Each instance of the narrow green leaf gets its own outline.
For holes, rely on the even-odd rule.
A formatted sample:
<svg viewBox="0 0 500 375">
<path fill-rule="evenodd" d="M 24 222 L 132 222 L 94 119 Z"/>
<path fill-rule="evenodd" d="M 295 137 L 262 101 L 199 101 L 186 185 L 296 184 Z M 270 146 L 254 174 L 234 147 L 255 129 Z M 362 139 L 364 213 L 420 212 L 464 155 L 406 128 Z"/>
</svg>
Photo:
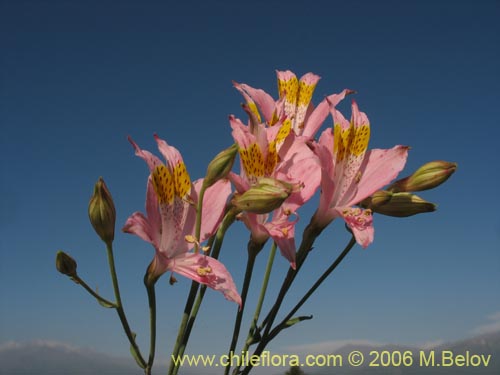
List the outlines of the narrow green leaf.
<svg viewBox="0 0 500 375">
<path fill-rule="evenodd" d="M 301 316 L 293 318 L 289 320 L 285 323 L 286 328 L 288 328 L 304 320 L 309 320 L 313 318 L 312 314 L 308 316 Z"/>
<path fill-rule="evenodd" d="M 146 366 L 143 364 L 141 362 L 139 355 L 136 351 L 132 345 L 130 347 L 131 356 L 132 355 L 139 367 L 140 367 L 143 369 L 145 369 Z M 137 333 L 132 332 L 132 334 L 135 342 L 136 334 Z"/>
</svg>

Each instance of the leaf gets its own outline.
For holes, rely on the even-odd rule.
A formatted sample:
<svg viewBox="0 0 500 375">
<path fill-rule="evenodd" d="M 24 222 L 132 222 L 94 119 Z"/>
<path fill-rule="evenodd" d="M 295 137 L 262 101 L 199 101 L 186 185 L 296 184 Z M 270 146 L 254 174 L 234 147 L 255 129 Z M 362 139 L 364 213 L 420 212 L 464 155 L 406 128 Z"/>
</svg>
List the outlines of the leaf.
<svg viewBox="0 0 500 375">
<path fill-rule="evenodd" d="M 145 364 L 143 364 L 140 358 L 139 353 L 137 353 L 132 344 L 130 347 L 130 352 L 132 356 L 135 360 L 139 367 L 140 367 L 143 369 L 147 368 L 146 367 Z M 132 335 L 135 343 L 136 333 L 132 332 Z"/>
<path fill-rule="evenodd" d="M 96 299 L 100 305 L 106 308 L 115 308 L 117 307 L 116 304 L 108 302 L 103 299 L 102 300 L 96 297 Z M 96 294 L 99 295 L 98 291 L 98 287 L 96 287 Z"/>
<path fill-rule="evenodd" d="M 285 328 L 288 328 L 304 320 L 311 320 L 313 317 L 313 315 L 308 315 L 310 316 L 301 316 L 293 318 L 289 320 L 285 323 Z"/>
<path fill-rule="evenodd" d="M 102 306 L 106 308 L 116 308 L 116 305 L 112 303 L 107 302 L 103 300 L 97 299 L 98 303 Z"/>
</svg>

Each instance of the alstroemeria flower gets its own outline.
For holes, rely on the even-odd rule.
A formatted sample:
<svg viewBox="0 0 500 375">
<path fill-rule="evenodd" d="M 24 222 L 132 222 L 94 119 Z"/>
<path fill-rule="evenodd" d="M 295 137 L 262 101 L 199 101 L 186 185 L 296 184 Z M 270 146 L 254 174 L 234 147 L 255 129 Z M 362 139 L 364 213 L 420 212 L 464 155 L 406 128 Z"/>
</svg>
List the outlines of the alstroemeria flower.
<svg viewBox="0 0 500 375">
<path fill-rule="evenodd" d="M 334 128 L 325 130 L 322 134 L 316 148 L 316 152 L 321 161 L 322 169 L 320 204 L 314 219 L 320 227 L 324 227 L 337 217 L 342 217 L 351 229 L 358 243 L 365 248 L 373 241 L 374 230 L 372 223 L 372 215 L 370 210 L 352 207 L 393 180 L 404 167 L 407 157 L 408 147 L 399 145 L 389 149 L 374 149 L 367 151 L 370 134 L 370 127 L 368 119 L 365 113 L 359 111 L 357 104 L 353 100 L 351 122 L 347 121 L 340 112 L 331 105 L 331 111 L 334 121 Z"/>
<path fill-rule="evenodd" d="M 129 139 L 135 149 L 135 154 L 145 160 L 151 172 L 147 185 L 146 209 L 147 217 L 139 212 L 130 215 L 122 231 L 134 234 L 153 245 L 155 249 L 155 256 L 148 269 L 148 276 L 155 280 L 167 271 L 179 274 L 223 293 L 225 298 L 241 305 L 241 300 L 231 276 L 223 264 L 212 257 L 196 252 L 190 252 L 194 245 L 192 240 L 187 242 L 186 237 L 191 238 L 195 234 L 196 206 L 203 179 L 198 180 L 192 184 L 179 151 L 155 135 L 159 150 L 166 160 L 165 164 L 150 152 L 140 149 L 136 143 Z M 198 241 L 202 242 L 213 234 L 222 217 L 227 199 L 231 192 L 230 182 L 226 180 L 220 180 L 206 190 L 203 202 L 201 237 Z"/>
<path fill-rule="evenodd" d="M 293 129 L 296 117 L 301 115 L 309 104 L 314 87 L 303 86 L 302 94 L 298 108 L 292 108 L 284 96 L 275 102 L 268 94 L 261 90 L 254 89 L 244 84 L 235 84 L 236 88 L 242 93 L 246 101 L 244 108 L 249 116 L 249 122 L 247 126 L 233 116 L 230 117 L 230 123 L 233 130 L 232 135 L 238 145 L 241 163 L 240 176 L 233 173 L 230 176 L 238 192 L 242 193 L 258 183 L 261 178 L 273 178 L 302 187 L 289 196 L 280 208 L 269 214 L 261 215 L 249 213 L 245 213 L 240 217 L 251 231 L 253 239 L 259 242 L 263 242 L 271 237 L 276 241 L 283 256 L 295 267 L 295 251 L 294 228 L 296 220 L 290 221 L 291 215 L 296 213 L 297 209 L 310 199 L 319 186 L 320 178 L 320 167 L 318 159 L 307 144 L 307 138 L 298 138 Z M 310 73 L 307 77 L 317 77 Z M 264 118 L 263 123 L 261 113 Z"/>
<path fill-rule="evenodd" d="M 279 155 L 279 150 L 285 138 L 290 134 L 291 122 L 283 117 L 274 127 L 267 127 L 263 124 L 259 123 L 247 126 L 231 115 L 230 120 L 233 137 L 238 145 L 241 163 L 240 174 L 230 173 L 230 177 L 239 193 L 244 193 L 252 186 L 257 185 L 261 178 L 273 178 L 293 185 L 295 189 L 280 207 L 270 214 L 256 214 L 248 212 L 243 213 L 240 218 L 250 230 L 255 241 L 262 243 L 271 237 L 276 241 L 283 256 L 291 263 L 293 268 L 295 265 L 295 242 L 292 228 L 295 223 L 287 219 L 313 195 L 319 185 L 319 163 L 317 158 L 311 150 L 304 144 L 296 144 L 288 154 L 293 156 L 289 159 L 283 161 Z"/>
<path fill-rule="evenodd" d="M 283 113 L 291 122 L 291 126 L 296 136 L 301 136 L 309 140 L 313 138 L 329 114 L 329 109 L 331 105 L 336 105 L 349 94 L 353 93 L 353 90 L 345 89 L 339 94 L 333 94 L 323 99 L 317 107 L 312 104 L 311 99 L 320 77 L 312 73 L 306 73 L 299 80 L 293 72 L 288 71 L 277 71 L 279 99 L 275 101 L 271 96 L 261 89 L 256 89 L 246 84 L 241 84 L 235 83 L 235 87 L 242 93 L 246 100 L 249 108 L 255 115 L 257 119 L 261 122 L 260 116 L 257 106 L 262 114 L 265 122 L 269 126 L 274 126 Z"/>
</svg>

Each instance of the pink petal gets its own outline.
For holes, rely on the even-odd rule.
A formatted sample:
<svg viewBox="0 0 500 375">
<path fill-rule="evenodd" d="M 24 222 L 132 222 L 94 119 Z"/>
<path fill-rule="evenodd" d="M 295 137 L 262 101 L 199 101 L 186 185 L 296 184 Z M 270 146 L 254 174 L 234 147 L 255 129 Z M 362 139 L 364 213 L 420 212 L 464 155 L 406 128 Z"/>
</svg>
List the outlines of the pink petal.
<svg viewBox="0 0 500 375">
<path fill-rule="evenodd" d="M 356 204 L 384 186 L 388 184 L 397 177 L 398 173 L 404 168 L 407 158 L 409 147 L 399 145 L 389 149 L 373 149 L 367 152 L 363 163 L 360 169 L 361 173 L 361 178 L 358 184 L 357 192 L 347 205 Z"/>
<path fill-rule="evenodd" d="M 246 149 L 252 144 L 256 142 L 256 139 L 254 135 L 250 133 L 247 126 L 243 124 L 240 120 L 231 115 L 229 119 L 232 130 L 232 135 L 235 141 L 240 148 Z"/>
<path fill-rule="evenodd" d="M 168 143 L 155 134 L 154 137 L 157 142 L 158 148 L 166 160 L 167 165 L 168 165 L 171 173 L 179 163 L 183 163 L 182 157 L 179 151 L 174 147 L 167 144 Z"/>
<path fill-rule="evenodd" d="M 355 237 L 358 244 L 365 248 L 373 242 L 374 234 L 374 230 L 372 222 L 373 220 L 370 210 L 365 210 L 358 208 L 351 208 L 338 208 L 337 211 L 339 215 L 343 217 L 346 223 L 352 231 Z"/>
<path fill-rule="evenodd" d="M 128 137 L 129 142 L 131 143 L 135 150 L 135 154 L 145 160 L 148 166 L 150 171 L 154 170 L 156 166 L 163 164 L 160 159 L 148 151 L 140 149 L 138 145 L 133 141 L 131 137 Z"/>
<path fill-rule="evenodd" d="M 214 234 L 223 217 L 228 197 L 231 193 L 231 183 L 227 180 L 220 180 L 205 191 L 203 202 L 202 216 L 200 241 L 204 241 L 212 235 Z M 203 182 L 203 178 L 194 182 L 194 189 L 196 193 L 196 203 L 198 200 L 199 192 Z"/>
<path fill-rule="evenodd" d="M 299 191 L 291 194 L 287 201 L 287 207 L 294 211 L 301 206 L 311 198 L 319 187 L 321 179 L 321 168 L 318 157 L 314 153 L 304 142 L 295 142 L 293 148 L 289 150 L 289 154 L 293 153 L 293 157 L 280 165 L 276 172 L 276 178 L 296 183 L 300 183 L 304 186 Z"/>
<path fill-rule="evenodd" d="M 241 168 L 241 171 L 242 175 L 238 175 L 233 172 L 230 172 L 228 177 L 229 179 L 233 184 L 234 185 L 237 192 L 242 193 L 249 189 L 250 185 L 247 179 L 242 177 L 243 173 L 243 168 Z"/>
<path fill-rule="evenodd" d="M 222 293 L 226 299 L 237 303 L 241 307 L 242 302 L 233 280 L 230 274 L 222 263 L 215 259 L 200 253 L 185 253 L 177 256 L 173 259 L 169 269 L 174 272 L 207 286 Z"/>
<path fill-rule="evenodd" d="M 151 227 L 149 220 L 140 212 L 135 212 L 128 218 L 122 230 L 123 232 L 132 234 L 136 235 L 145 241 L 151 243 L 156 247 L 157 244 L 154 239 L 155 237 L 154 232 Z"/>
<path fill-rule="evenodd" d="M 270 235 L 268 230 L 265 225 L 266 221 L 270 214 L 261 215 L 245 212 L 239 216 L 239 220 L 241 220 L 250 231 L 253 240 L 258 243 L 263 243 L 267 241 Z"/>
<path fill-rule="evenodd" d="M 296 248 L 294 236 L 295 232 L 295 222 L 282 221 L 278 223 L 271 222 L 265 225 L 269 230 L 271 236 L 276 243 L 279 249 L 282 256 L 290 262 L 290 266 L 294 269 L 297 267 L 295 261 L 296 257 Z"/>
<path fill-rule="evenodd" d="M 149 223 L 151 227 L 151 237 L 154 244 L 158 244 L 161 231 L 161 219 L 159 209 L 159 204 L 158 199 L 153 186 L 151 176 L 148 179 L 147 187 L 146 204 L 146 212 Z"/>
<path fill-rule="evenodd" d="M 243 95 L 247 94 L 258 106 L 264 118 L 268 123 L 272 121 L 274 112 L 276 108 L 274 99 L 262 89 L 256 89 L 249 86 L 245 84 L 239 84 L 235 83 L 234 85 Z"/>
<path fill-rule="evenodd" d="M 327 117 L 330 112 L 330 108 L 335 107 L 339 102 L 345 98 L 345 96 L 354 92 L 353 90 L 345 89 L 340 93 L 331 95 L 324 99 L 314 110 L 307 118 L 304 125 L 304 129 L 302 135 L 308 138 L 313 138 Z"/>
</svg>

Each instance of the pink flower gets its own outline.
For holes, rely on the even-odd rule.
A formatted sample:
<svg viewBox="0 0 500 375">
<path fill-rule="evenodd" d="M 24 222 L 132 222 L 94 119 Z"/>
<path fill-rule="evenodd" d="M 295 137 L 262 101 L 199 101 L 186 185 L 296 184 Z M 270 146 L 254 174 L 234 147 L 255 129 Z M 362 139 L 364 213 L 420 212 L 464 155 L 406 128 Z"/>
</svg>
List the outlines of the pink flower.
<svg viewBox="0 0 500 375">
<path fill-rule="evenodd" d="M 407 158 L 408 147 L 399 145 L 389 149 L 374 149 L 367 151 L 370 134 L 370 127 L 368 119 L 365 113 L 359 111 L 357 104 L 353 100 L 351 122 L 347 121 L 339 111 L 332 105 L 330 109 L 334 120 L 334 128 L 325 130 L 322 134 L 315 150 L 320 160 L 322 168 L 320 204 L 314 219 L 320 227 L 324 227 L 337 217 L 342 217 L 351 229 L 358 243 L 365 248 L 373 241 L 374 232 L 371 211 L 352 207 L 394 179 L 403 168 Z"/>
<path fill-rule="evenodd" d="M 308 139 L 298 136 L 294 130 L 297 118 L 304 119 L 318 77 L 309 72 L 301 82 L 301 93 L 295 92 L 300 97 L 299 104 L 293 108 L 290 103 L 290 97 L 284 95 L 277 101 L 262 90 L 252 88 L 244 84 L 234 84 L 246 100 L 245 110 L 250 118 L 247 126 L 233 116 L 230 117 L 230 123 L 233 130 L 232 135 L 238 145 L 241 163 L 240 176 L 232 173 L 230 177 L 239 193 L 243 193 L 258 182 L 262 178 L 273 178 L 302 187 L 293 192 L 282 206 L 270 214 L 243 213 L 241 219 L 251 231 L 253 240 L 262 243 L 270 237 L 277 243 L 282 254 L 295 268 L 295 251 L 294 228 L 297 219 L 291 220 L 297 209 L 313 196 L 320 183 L 320 167 L 318 159 L 307 143 Z"/>
<path fill-rule="evenodd" d="M 253 186 L 257 185 L 261 178 L 273 178 L 291 184 L 295 187 L 290 195 L 281 206 L 270 214 L 258 214 L 247 212 L 241 213 L 240 218 L 251 231 L 253 240 L 259 243 L 263 243 L 270 237 L 278 243 L 281 254 L 295 267 L 295 258 L 294 221 L 289 220 L 298 208 L 312 196 L 319 186 L 319 163 L 317 158 L 314 154 L 304 143 L 292 145 L 292 149 L 287 154 L 292 156 L 287 159 L 281 159 L 280 150 L 286 137 L 290 134 L 291 122 L 284 117 L 272 127 L 267 127 L 263 124 L 259 123 L 247 126 L 231 115 L 230 120 L 233 137 L 238 145 L 241 163 L 240 174 L 230 173 L 230 178 L 234 184 L 238 193 L 243 193 Z"/>
<path fill-rule="evenodd" d="M 216 259 L 197 252 L 189 252 L 193 247 L 193 241 L 186 241 L 186 237 L 195 235 L 196 206 L 203 179 L 198 180 L 192 184 L 184 163 L 179 151 L 155 135 L 159 150 L 166 160 L 165 164 L 158 158 L 148 151 L 140 149 L 136 143 L 129 139 L 135 149 L 136 155 L 145 160 L 151 172 L 147 185 L 146 210 L 147 216 L 137 212 L 130 215 L 122 231 L 134 234 L 146 241 L 151 243 L 155 249 L 155 256 L 148 269 L 148 274 L 151 279 L 155 280 L 164 273 L 168 271 L 177 273 L 223 293 L 226 299 L 236 302 L 241 306 L 241 300 L 231 276 L 223 264 Z M 232 192 L 228 180 L 220 180 L 206 190 L 203 202 L 201 233 L 200 243 L 212 235 L 220 222 L 228 196 Z"/>
<path fill-rule="evenodd" d="M 353 93 L 353 90 L 345 89 L 339 94 L 333 94 L 323 99 L 316 108 L 311 102 L 312 96 L 320 77 L 312 73 L 306 73 L 299 80 L 293 72 L 288 71 L 276 71 L 278 82 L 279 99 L 275 101 L 271 96 L 262 90 L 253 88 L 246 84 L 241 84 L 235 83 L 235 87 L 242 93 L 246 100 L 249 108 L 261 123 L 261 119 L 257 106 L 264 117 L 264 122 L 269 126 L 273 126 L 283 114 L 291 121 L 291 126 L 296 136 L 302 136 L 309 140 L 313 138 L 329 114 L 330 105 L 337 105 L 347 95 Z"/>
</svg>

